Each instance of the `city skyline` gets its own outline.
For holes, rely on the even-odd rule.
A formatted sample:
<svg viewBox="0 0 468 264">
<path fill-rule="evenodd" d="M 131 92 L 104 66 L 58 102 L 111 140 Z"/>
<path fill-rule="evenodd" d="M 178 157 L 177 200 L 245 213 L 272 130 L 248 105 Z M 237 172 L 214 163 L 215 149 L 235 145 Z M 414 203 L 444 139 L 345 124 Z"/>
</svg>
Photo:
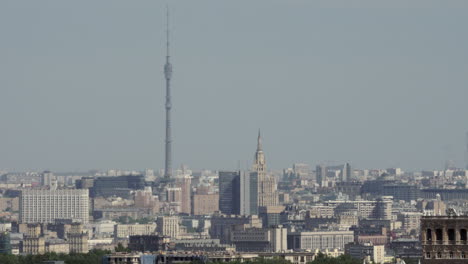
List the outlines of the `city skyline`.
<svg viewBox="0 0 468 264">
<path fill-rule="evenodd" d="M 326 161 L 350 162 L 354 168 L 376 168 L 399 167 L 409 170 L 442 169 L 446 160 L 453 160 L 458 167 L 464 168 L 465 134 L 468 129 L 465 111 L 460 107 L 466 98 L 467 38 L 463 33 L 464 11 L 445 8 L 384 9 L 374 5 L 353 9 L 324 8 L 320 4 L 273 2 L 267 10 L 258 2 L 245 9 L 243 3 L 218 6 L 207 0 L 199 4 L 171 2 L 174 43 L 178 68 L 174 94 L 178 108 L 174 111 L 175 169 L 182 163 L 194 168 L 237 168 L 238 162 L 250 164 L 255 131 L 262 128 L 270 169 L 288 168 L 296 161 L 314 165 Z M 0 65 L 5 77 L 0 82 L 4 96 L 0 100 L 0 122 L 5 126 L 0 140 L 0 169 L 70 171 L 113 168 L 164 168 L 163 74 L 159 68 L 164 62 L 165 4 L 145 2 L 128 9 L 128 3 L 116 1 L 114 7 L 96 3 L 96 10 L 87 10 L 85 5 L 50 1 L 53 5 L 31 4 L 35 9 L 28 9 L 21 3 L 2 3 L 0 19 L 6 40 L 0 47 L 4 59 Z M 13 21 L 17 24 L 14 31 L 4 26 Z M 290 19 L 276 20 L 281 14 Z M 262 13 L 262 21 L 258 20 L 257 12 Z M 139 19 L 122 20 L 122 16 Z M 222 19 L 223 23 L 210 23 Z"/>
</svg>

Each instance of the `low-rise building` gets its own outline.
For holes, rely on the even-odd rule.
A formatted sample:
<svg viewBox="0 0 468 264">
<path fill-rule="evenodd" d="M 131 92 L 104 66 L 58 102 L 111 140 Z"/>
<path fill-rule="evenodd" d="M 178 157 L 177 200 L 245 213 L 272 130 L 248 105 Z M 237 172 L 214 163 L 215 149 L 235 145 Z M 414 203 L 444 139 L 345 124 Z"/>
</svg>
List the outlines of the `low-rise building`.
<svg viewBox="0 0 468 264">
<path fill-rule="evenodd" d="M 236 250 L 242 252 L 281 252 L 287 250 L 287 229 L 281 226 L 272 227 L 268 228 L 250 228 L 245 225 L 238 225 L 232 227 L 231 234 L 231 242 L 236 246 Z"/>
<path fill-rule="evenodd" d="M 354 235 L 353 231 L 314 231 L 312 232 L 291 232 L 288 236 L 288 249 L 297 250 L 315 250 L 317 249 L 321 251 L 326 250 L 340 249 L 343 250 L 345 245 L 354 241 Z"/>
<path fill-rule="evenodd" d="M 114 236 L 116 239 L 127 238 L 130 236 L 135 235 L 151 235 L 156 233 L 156 225 L 157 224 L 154 223 L 150 224 L 119 224 L 115 225 L 114 230 Z"/>
<path fill-rule="evenodd" d="M 374 263 L 379 264 L 383 264 L 385 260 L 385 250 L 383 245 L 374 245 L 371 243 L 357 244 L 359 243 L 350 243 L 345 245 L 345 254 L 347 254 L 354 258 L 362 260 L 368 260 L 373 262 Z"/>
</svg>

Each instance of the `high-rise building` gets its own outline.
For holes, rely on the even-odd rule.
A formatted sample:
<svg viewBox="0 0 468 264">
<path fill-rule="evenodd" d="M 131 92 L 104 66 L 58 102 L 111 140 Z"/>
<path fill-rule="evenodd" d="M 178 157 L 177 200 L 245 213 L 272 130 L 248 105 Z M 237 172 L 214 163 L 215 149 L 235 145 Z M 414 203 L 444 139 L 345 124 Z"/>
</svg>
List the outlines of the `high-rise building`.
<svg viewBox="0 0 468 264">
<path fill-rule="evenodd" d="M 240 214 L 240 171 L 219 171 L 219 210 L 224 214 Z"/>
<path fill-rule="evenodd" d="M 178 186 L 180 186 L 181 190 L 181 213 L 191 214 L 191 181 L 192 177 L 189 175 L 184 175 L 178 178 Z"/>
<path fill-rule="evenodd" d="M 349 163 L 345 163 L 340 173 L 340 181 L 345 182 L 349 181 L 351 179 L 352 175 L 351 167 Z"/>
<path fill-rule="evenodd" d="M 265 157 L 262 146 L 262 140 L 261 135 L 259 130 L 257 142 L 257 149 L 255 155 L 253 167 L 253 172 L 257 174 L 258 186 L 258 206 L 274 206 L 279 204 L 278 196 L 276 179 L 273 177 L 266 174 L 266 162 Z"/>
<path fill-rule="evenodd" d="M 56 178 L 52 172 L 48 171 L 43 171 L 45 172 L 42 172 L 40 176 L 41 176 L 41 185 L 44 186 L 51 186 L 56 179 Z"/>
<path fill-rule="evenodd" d="M 324 165 L 317 165 L 316 168 L 316 182 L 319 186 L 323 186 L 323 182 L 326 180 L 327 175 L 327 171 L 328 171 L 326 166 Z"/>
<path fill-rule="evenodd" d="M 178 216 L 162 216 L 157 218 L 157 231 L 160 236 L 167 236 L 176 239 L 179 237 L 180 232 L 180 228 L 179 224 L 180 220 Z"/>
<path fill-rule="evenodd" d="M 74 221 L 78 221 L 83 223 L 87 223 L 89 218 L 89 195 L 87 189 L 66 189 L 56 190 L 33 189 L 29 190 L 22 190 L 20 197 L 20 223 L 54 223 L 56 219 L 69 219 Z"/>
<path fill-rule="evenodd" d="M 166 198 L 166 202 L 169 203 L 170 207 L 174 209 L 176 212 L 180 212 L 181 211 L 182 197 L 182 190 L 180 187 L 176 187 L 166 186 L 165 188 Z"/>
<path fill-rule="evenodd" d="M 240 177 L 240 215 L 256 215 L 258 212 L 258 172 L 241 172 Z"/>
</svg>

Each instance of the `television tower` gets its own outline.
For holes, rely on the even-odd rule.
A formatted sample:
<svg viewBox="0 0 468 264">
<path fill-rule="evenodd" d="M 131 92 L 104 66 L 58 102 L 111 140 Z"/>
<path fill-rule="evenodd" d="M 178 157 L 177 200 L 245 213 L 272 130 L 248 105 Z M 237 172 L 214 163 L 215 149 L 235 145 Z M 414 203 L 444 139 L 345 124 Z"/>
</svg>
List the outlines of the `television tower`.
<svg viewBox="0 0 468 264">
<path fill-rule="evenodd" d="M 164 178 L 170 178 L 172 175 L 172 166 L 171 168 L 172 160 L 172 147 L 171 142 L 172 144 L 171 133 L 171 110 L 172 106 L 171 103 L 170 82 L 172 75 L 172 64 L 170 63 L 169 46 L 169 9 L 167 6 L 166 20 L 167 18 L 166 41 L 166 62 L 164 66 L 164 72 L 166 83 L 166 100 L 165 104 L 166 114 L 166 127 L 165 150 L 165 165 Z"/>
<path fill-rule="evenodd" d="M 465 169 L 468 170 L 468 132 L 466 132 L 466 145 L 465 156 L 465 160 L 466 164 L 465 165 Z"/>
</svg>

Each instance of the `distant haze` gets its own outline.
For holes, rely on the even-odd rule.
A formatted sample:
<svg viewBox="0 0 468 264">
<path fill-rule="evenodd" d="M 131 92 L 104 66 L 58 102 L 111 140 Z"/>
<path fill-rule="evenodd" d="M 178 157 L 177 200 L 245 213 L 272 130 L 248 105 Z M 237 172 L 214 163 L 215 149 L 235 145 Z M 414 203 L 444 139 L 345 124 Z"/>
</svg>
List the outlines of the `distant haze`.
<svg viewBox="0 0 468 264">
<path fill-rule="evenodd" d="M 262 131 L 264 149 L 269 169 L 289 167 L 296 161 L 313 165 L 323 162 L 350 162 L 353 167 L 368 168 L 401 167 L 408 170 L 441 169 L 445 160 L 452 159 L 458 167 L 464 167 L 465 134 L 468 129 L 468 5 L 466 1 L 378 1 L 170 1 L 171 17 L 171 58 L 173 65 L 173 167 L 185 164 L 192 168 L 235 169 L 239 161 L 243 166 L 252 164 L 258 128 Z M 0 170 L 48 169 L 59 171 L 117 168 L 127 169 L 162 168 L 164 163 L 164 58 L 165 2 L 116 0 L 98 1 L 0 1 Z"/>
</svg>

